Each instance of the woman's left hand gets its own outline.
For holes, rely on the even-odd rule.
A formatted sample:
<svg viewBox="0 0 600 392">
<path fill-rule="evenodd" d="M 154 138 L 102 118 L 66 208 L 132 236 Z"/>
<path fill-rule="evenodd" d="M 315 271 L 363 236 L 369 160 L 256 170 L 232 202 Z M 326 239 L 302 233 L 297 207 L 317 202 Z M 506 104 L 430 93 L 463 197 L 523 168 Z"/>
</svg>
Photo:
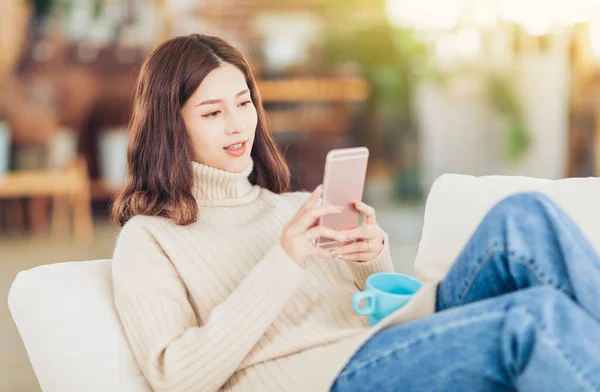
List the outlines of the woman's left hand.
<svg viewBox="0 0 600 392">
<path fill-rule="evenodd" d="M 365 218 L 363 223 L 359 228 L 342 231 L 338 231 L 345 236 L 344 241 L 352 240 L 356 240 L 356 242 L 331 249 L 332 256 L 337 256 L 344 260 L 349 261 L 367 262 L 372 260 L 380 253 L 384 246 L 385 233 L 378 224 L 376 220 L 374 208 L 361 202 L 354 202 L 355 208 L 360 212 L 364 214 Z"/>
</svg>

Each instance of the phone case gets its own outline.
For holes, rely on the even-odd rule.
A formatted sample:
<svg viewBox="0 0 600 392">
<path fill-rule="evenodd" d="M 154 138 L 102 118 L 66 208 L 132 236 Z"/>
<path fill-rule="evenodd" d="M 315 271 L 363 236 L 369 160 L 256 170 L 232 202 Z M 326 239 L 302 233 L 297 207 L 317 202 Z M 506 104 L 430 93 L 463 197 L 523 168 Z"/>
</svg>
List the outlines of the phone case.
<svg viewBox="0 0 600 392">
<path fill-rule="evenodd" d="M 335 230 L 346 230 L 358 227 L 359 213 L 355 208 L 353 202 L 362 200 L 369 154 L 369 150 L 365 146 L 332 150 L 327 154 L 323 179 L 324 191 L 322 199 L 322 205 L 330 204 L 343 207 L 343 212 L 329 215 L 320 218 L 318 224 L 327 226 Z M 352 243 L 353 241 L 342 242 L 333 239 L 325 238 L 318 238 L 315 245 L 327 249 L 338 246 Z"/>
</svg>

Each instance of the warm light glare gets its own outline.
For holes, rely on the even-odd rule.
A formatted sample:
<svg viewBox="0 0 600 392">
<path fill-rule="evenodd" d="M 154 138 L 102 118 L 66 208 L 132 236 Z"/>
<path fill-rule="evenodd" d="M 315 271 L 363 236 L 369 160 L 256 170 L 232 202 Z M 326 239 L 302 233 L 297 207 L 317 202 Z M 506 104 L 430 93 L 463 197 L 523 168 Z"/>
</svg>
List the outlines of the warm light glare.
<svg viewBox="0 0 600 392">
<path fill-rule="evenodd" d="M 527 2 L 522 2 L 518 0 L 499 0 L 499 16 L 506 21 L 509 21 L 519 23 L 521 22 L 522 15 L 521 6 L 527 7 Z"/>
<path fill-rule="evenodd" d="M 467 0 L 387 0 L 386 5 L 386 9 L 388 16 L 392 22 L 398 25 L 415 27 L 419 29 L 430 30 L 449 30 L 455 27 L 459 21 L 463 10 L 467 2 Z"/>
<path fill-rule="evenodd" d="M 513 0 L 502 0 L 500 3 L 500 15 L 504 20 L 522 25 L 530 35 L 540 35 L 547 34 L 553 26 L 555 21 L 554 13 L 555 7 L 554 1 L 544 0 L 529 0 L 525 1 Z"/>
<path fill-rule="evenodd" d="M 435 56 L 440 63 L 450 63 L 456 60 L 470 60 L 475 58 L 479 55 L 481 47 L 481 36 L 479 31 L 474 28 L 463 28 L 458 31 L 444 34 L 435 40 Z"/>
<path fill-rule="evenodd" d="M 550 33 L 555 26 L 566 26 L 589 21 L 592 15 L 600 14 L 600 0 L 477 0 L 473 1 L 459 0 L 387 0 L 386 6 L 388 15 L 392 22 L 399 25 L 413 27 L 419 30 L 429 30 L 440 31 L 453 29 L 458 25 L 468 25 L 478 27 L 487 27 L 492 26 L 500 19 L 523 26 L 530 35 L 540 35 Z"/>
<path fill-rule="evenodd" d="M 456 35 L 456 45 L 458 54 L 462 57 L 467 58 L 471 58 L 476 57 L 479 52 L 481 45 L 481 38 L 480 34 L 476 29 L 472 28 L 464 28 L 459 31 Z"/>
<path fill-rule="evenodd" d="M 596 58 L 600 59 L 600 15 L 590 23 L 588 27 L 589 36 L 589 40 L 592 51 L 596 57 Z"/>
<path fill-rule="evenodd" d="M 496 24 L 498 19 L 497 4 L 495 0 L 480 0 L 475 2 L 474 6 L 472 10 L 471 18 L 476 25 L 485 27 L 492 26 Z"/>
<path fill-rule="evenodd" d="M 437 61 L 441 64 L 452 62 L 456 57 L 456 41 L 454 35 L 447 35 L 438 38 L 435 42 L 435 54 Z"/>
<path fill-rule="evenodd" d="M 421 11 L 423 7 L 418 6 L 416 7 L 412 5 L 413 1 L 409 0 L 386 0 L 386 11 L 389 19 L 396 25 L 408 27 L 420 25 L 422 17 L 421 16 Z"/>
<path fill-rule="evenodd" d="M 532 3 L 538 6 L 535 9 L 530 2 L 526 4 L 530 4 L 529 13 L 523 14 L 521 23 L 529 34 L 534 36 L 548 34 L 553 26 L 553 16 L 551 7 L 545 0 L 537 0 Z M 527 9 L 527 6 L 522 8 Z"/>
</svg>

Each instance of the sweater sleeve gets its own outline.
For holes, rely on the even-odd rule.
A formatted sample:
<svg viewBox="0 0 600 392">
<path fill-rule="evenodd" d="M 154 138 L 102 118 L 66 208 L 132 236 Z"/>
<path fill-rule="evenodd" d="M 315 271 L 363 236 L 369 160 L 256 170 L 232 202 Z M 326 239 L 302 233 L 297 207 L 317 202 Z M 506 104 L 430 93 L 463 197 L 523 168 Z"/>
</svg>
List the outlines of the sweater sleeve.
<svg viewBox="0 0 600 392">
<path fill-rule="evenodd" d="M 223 302 L 214 308 L 205 324 L 200 325 L 188 296 L 188 292 L 176 269 L 151 233 L 143 228 L 125 226 L 119 237 L 113 259 L 113 274 L 115 306 L 133 353 L 142 371 L 154 391 L 186 391 L 190 390 L 217 391 L 233 374 L 305 279 L 306 272 L 291 259 L 280 245 L 273 246 L 239 285 Z"/>
<path fill-rule="evenodd" d="M 360 290 L 364 290 L 366 287 L 366 280 L 369 275 L 378 272 L 394 272 L 394 267 L 392 261 L 389 245 L 389 240 L 386 232 L 384 242 L 384 246 L 378 255 L 373 259 L 367 262 L 348 261 L 347 263 L 354 277 L 355 283 Z"/>
</svg>

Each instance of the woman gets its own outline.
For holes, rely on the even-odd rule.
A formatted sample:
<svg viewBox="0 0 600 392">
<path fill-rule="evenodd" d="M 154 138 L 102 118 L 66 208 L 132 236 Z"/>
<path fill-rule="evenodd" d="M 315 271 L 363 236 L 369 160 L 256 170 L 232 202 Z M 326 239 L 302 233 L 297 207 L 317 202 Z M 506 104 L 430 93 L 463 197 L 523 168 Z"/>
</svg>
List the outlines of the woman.
<svg viewBox="0 0 600 392">
<path fill-rule="evenodd" d="M 363 227 L 339 233 L 323 227 L 310 227 L 316 218 L 339 211 L 333 206 L 316 206 L 323 190 L 319 186 L 312 194 L 288 191 L 289 171 L 267 128 L 256 82 L 243 55 L 221 39 L 194 34 L 170 40 L 155 50 L 144 64 L 137 84 L 128 155 L 128 179 L 113 207 L 113 216 L 121 228 L 113 258 L 114 302 L 134 356 L 151 387 L 157 391 L 477 391 L 600 390 L 600 344 L 599 259 L 576 227 L 551 201 L 537 194 L 516 195 L 500 203 L 489 213 L 444 280 L 427 284 L 410 303 L 372 328 L 350 308 L 352 294 L 365 287 L 365 278 L 373 272 L 393 270 L 387 237 L 377 223 L 373 208 L 358 202 L 355 207 L 366 216 Z M 311 239 L 320 236 L 358 241 L 330 252 L 314 247 Z"/>
</svg>

